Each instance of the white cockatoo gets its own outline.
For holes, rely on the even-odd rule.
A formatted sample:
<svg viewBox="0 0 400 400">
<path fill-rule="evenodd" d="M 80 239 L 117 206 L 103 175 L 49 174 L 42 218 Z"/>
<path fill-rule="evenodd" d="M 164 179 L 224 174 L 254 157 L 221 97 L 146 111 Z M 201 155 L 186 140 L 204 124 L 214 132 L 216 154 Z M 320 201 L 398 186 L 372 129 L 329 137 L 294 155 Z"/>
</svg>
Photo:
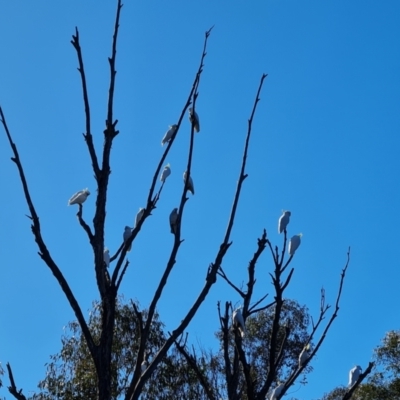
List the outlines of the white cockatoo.
<svg viewBox="0 0 400 400">
<path fill-rule="evenodd" d="M 299 368 L 301 368 L 309 358 L 310 356 L 309 350 L 310 348 L 310 344 L 307 344 L 303 349 L 299 356 Z"/>
<path fill-rule="evenodd" d="M 194 196 L 194 186 L 193 181 L 191 175 L 189 178 L 188 187 L 188 191 L 190 191 Z M 183 175 L 184 183 L 186 183 L 187 177 L 187 171 L 185 171 Z"/>
<path fill-rule="evenodd" d="M 301 241 L 302 233 L 295 235 L 291 238 L 289 242 L 288 249 L 289 255 L 293 256 L 300 245 Z"/>
<path fill-rule="evenodd" d="M 68 204 L 68 205 L 81 204 L 85 202 L 87 198 L 90 194 L 88 188 L 86 188 L 76 193 L 69 199 Z"/>
<path fill-rule="evenodd" d="M 348 386 L 351 387 L 356 383 L 362 371 L 362 368 L 358 365 L 356 366 L 350 370 L 349 375 L 349 382 Z"/>
<path fill-rule="evenodd" d="M 189 119 L 193 126 L 194 128 L 194 130 L 197 134 L 200 130 L 200 126 L 198 114 L 194 111 L 193 112 L 193 108 L 189 108 Z"/>
<path fill-rule="evenodd" d="M 124 235 L 123 233 L 123 238 L 124 242 L 128 242 L 127 241 L 131 236 L 132 232 L 132 228 L 128 227 L 130 226 L 125 226 Z M 131 244 L 127 250 L 128 251 L 132 250 L 131 249 Z"/>
<path fill-rule="evenodd" d="M 104 249 L 103 255 L 103 259 L 106 266 L 106 268 L 108 268 L 110 263 L 110 257 L 109 250 L 106 246 Z"/>
<path fill-rule="evenodd" d="M 178 225 L 178 209 L 176 208 L 174 208 L 170 214 L 169 219 L 171 231 L 172 234 L 176 234 Z"/>
<path fill-rule="evenodd" d="M 168 130 L 165 134 L 161 142 L 161 145 L 163 145 L 171 140 L 172 137 L 176 131 L 178 126 L 175 124 L 171 125 L 170 125 Z"/>
<path fill-rule="evenodd" d="M 274 389 L 271 395 L 270 400 L 278 400 L 278 398 L 281 394 L 283 390 L 284 386 L 284 383 L 281 383 Z"/>
<path fill-rule="evenodd" d="M 165 182 L 166 178 L 171 174 L 170 164 L 167 164 L 164 168 L 161 174 L 160 178 L 161 182 Z"/>
<path fill-rule="evenodd" d="M 145 352 L 143 358 L 143 360 L 141 364 L 141 371 L 142 373 L 146 370 L 148 362 L 148 357 L 147 352 Z"/>
<path fill-rule="evenodd" d="M 283 213 L 282 215 L 279 219 L 278 224 L 278 232 L 281 233 L 285 230 L 290 221 L 291 212 L 289 211 L 284 211 L 283 209 Z"/>
<path fill-rule="evenodd" d="M 137 214 L 136 213 L 135 222 L 134 228 L 136 228 L 136 227 L 140 222 L 143 217 L 145 210 L 144 208 L 139 208 L 139 210 Z"/>
<path fill-rule="evenodd" d="M 233 311 L 232 319 L 233 321 L 233 325 L 237 327 L 239 330 L 240 334 L 242 338 L 245 336 L 245 324 L 243 316 L 241 312 L 241 306 Z"/>
</svg>

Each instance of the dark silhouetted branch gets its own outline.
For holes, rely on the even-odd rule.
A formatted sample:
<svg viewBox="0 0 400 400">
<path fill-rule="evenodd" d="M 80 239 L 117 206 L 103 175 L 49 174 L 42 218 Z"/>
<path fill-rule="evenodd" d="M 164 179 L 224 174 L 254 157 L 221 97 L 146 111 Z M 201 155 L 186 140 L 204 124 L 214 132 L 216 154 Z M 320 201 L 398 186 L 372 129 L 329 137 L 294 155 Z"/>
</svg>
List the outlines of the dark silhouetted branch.
<svg viewBox="0 0 400 400">
<path fill-rule="evenodd" d="M 222 277 L 237 293 L 243 298 L 245 297 L 245 293 L 241 290 L 229 280 L 229 279 L 222 268 L 223 267 L 221 267 L 218 272 L 218 275 Z"/>
<path fill-rule="evenodd" d="M 89 226 L 84 220 L 82 215 L 83 211 L 83 207 L 82 204 L 78 204 L 79 208 L 77 215 L 78 220 L 80 224 L 87 234 L 89 239 L 90 244 L 94 247 L 94 235 L 93 235 Z"/>
<path fill-rule="evenodd" d="M 265 249 L 267 241 L 267 233 L 264 228 L 261 238 L 258 238 L 257 243 L 258 247 L 256 252 L 254 253 L 253 257 L 249 263 L 248 272 L 248 284 L 247 282 L 248 289 L 244 300 L 243 317 L 246 319 L 250 305 L 253 293 L 255 282 L 256 284 L 255 273 L 255 267 L 258 260 L 261 255 Z"/>
<path fill-rule="evenodd" d="M 79 66 L 78 69 L 81 77 L 83 94 L 85 111 L 86 121 L 86 133 L 83 135 L 87 144 L 92 163 L 92 165 L 95 175 L 96 179 L 98 180 L 100 176 L 100 171 L 97 156 L 94 148 L 93 139 L 91 132 L 91 122 L 90 109 L 86 79 L 83 60 L 82 53 L 79 40 L 79 33 L 78 28 L 75 28 L 75 35 L 72 35 L 73 40 L 72 38 L 71 42 L 75 49 L 77 53 Z"/>
<path fill-rule="evenodd" d="M 61 271 L 52 258 L 48 250 L 42 237 L 39 219 L 32 201 L 27 182 L 23 168 L 16 145 L 12 140 L 12 138 L 8 128 L 2 108 L 0 106 L 0 120 L 4 128 L 12 150 L 15 156 L 11 158 L 16 165 L 19 172 L 24 194 L 30 213 L 29 217 L 32 221 L 31 229 L 40 251 L 39 254 L 50 269 L 60 285 L 70 304 L 80 325 L 88 345 L 89 350 L 93 358 L 95 358 L 97 353 L 97 349 L 78 303 Z"/>
<path fill-rule="evenodd" d="M 374 363 L 373 362 L 369 362 L 369 364 L 367 368 L 364 373 L 361 374 L 356 382 L 348 391 L 343 397 L 342 400 L 350 400 L 354 392 L 362 382 L 367 375 L 371 372 L 374 365 Z"/>
<path fill-rule="evenodd" d="M 230 217 L 225 236 L 224 243 L 228 243 L 233 225 L 236 212 L 240 196 L 242 185 L 247 176 L 245 173 L 245 171 L 248 149 L 251 133 L 253 120 L 257 106 L 257 105 L 260 100 L 260 95 L 264 80 L 267 76 L 267 74 L 263 74 L 261 78 L 260 82 L 253 107 L 250 117 L 248 121 L 248 130 L 246 139 L 245 144 L 243 157 L 242 164 L 234 200 Z"/>
<path fill-rule="evenodd" d="M 195 353 L 193 349 L 193 354 L 191 354 L 186 350 L 185 345 L 181 345 L 178 341 L 175 341 L 175 345 L 178 350 L 184 357 L 188 364 L 193 370 L 195 373 L 209 400 L 217 400 L 213 392 L 212 387 L 207 377 L 200 369 L 197 362 L 197 358 Z"/>
<path fill-rule="evenodd" d="M 120 12 L 123 5 L 120 0 L 119 0 L 117 6 L 116 18 L 115 22 L 113 38 L 112 47 L 112 55 L 109 59 L 110 69 L 110 81 L 108 102 L 108 106 L 107 121 L 106 126 L 109 127 L 115 124 L 113 120 L 113 108 L 115 85 L 115 81 L 116 71 L 115 66 L 117 47 L 117 41 L 119 26 Z M 115 128 L 113 131 L 115 132 Z"/>
<path fill-rule="evenodd" d="M 177 123 L 177 127 L 176 131 L 173 136 L 168 143 L 167 147 L 162 156 L 157 167 L 155 172 L 153 176 L 152 183 L 150 187 L 147 203 L 149 205 L 152 201 L 156 183 L 162 167 L 169 152 L 177 135 L 182 121 L 189 107 L 196 92 L 199 82 L 200 77 L 203 70 L 204 64 L 204 60 L 206 56 L 206 51 L 208 39 L 213 28 L 212 26 L 205 34 L 205 38 L 204 42 L 202 55 L 200 60 L 200 64 L 198 69 L 193 83 L 192 88 L 189 94 L 185 105 L 182 111 Z"/>
<path fill-rule="evenodd" d="M 187 326 L 201 304 L 204 300 L 213 283 L 207 281 L 204 287 L 195 303 L 182 322 L 179 328 L 174 331 L 141 377 L 137 374 L 138 362 L 134 375 L 130 384 L 126 395 L 126 399 L 137 399 L 144 384 L 152 372 L 161 361 L 171 346 Z M 183 189 L 178 213 L 180 221 L 177 232 L 174 236 L 174 242 L 169 259 L 162 277 L 156 290 L 149 308 L 148 317 L 144 329 L 143 340 L 141 340 L 138 353 L 138 360 L 142 360 L 145 350 L 146 342 L 155 310 L 176 260 L 177 253 L 182 242 L 180 225 L 183 217 L 184 206 L 187 200 L 186 196 L 188 188 L 187 184 L 185 184 Z M 193 96 L 193 109 L 198 94 L 197 91 L 204 63 L 208 38 L 212 28 L 205 33 L 205 39 L 199 68 L 196 74 L 190 94 L 182 112 L 178 124 L 178 128 L 173 137 L 170 141 L 161 159 L 154 175 L 148 198 L 148 203 L 146 210 L 154 206 L 153 194 L 155 189 L 156 181 L 167 154 L 175 138 L 181 122 L 191 102 Z M 189 181 L 193 151 L 194 135 L 194 130 L 192 125 L 190 144 L 188 153 L 187 182 Z M 112 279 L 118 273 L 118 269 L 120 262 L 124 255 L 124 248 Z M 146 211 L 142 220 L 136 229 L 140 229 L 141 224 L 146 216 Z M 131 237 L 129 241 L 131 243 L 135 239 Z"/>
<path fill-rule="evenodd" d="M 129 265 L 129 260 L 127 260 L 126 259 L 125 264 L 120 275 L 118 279 L 118 281 L 116 285 L 116 291 L 117 293 L 119 288 L 125 273 Z"/>
<path fill-rule="evenodd" d="M 24 396 L 22 393 L 22 389 L 18 390 L 15 383 L 11 367 L 9 363 L 6 364 L 6 365 L 10 382 L 10 386 L 8 388 L 9 392 L 18 400 L 26 400 L 25 394 Z"/>
<path fill-rule="evenodd" d="M 282 392 L 283 395 L 289 387 L 294 383 L 297 378 L 315 355 L 322 344 L 333 322 L 338 314 L 341 295 L 345 276 L 350 260 L 350 247 L 347 253 L 347 260 L 345 266 L 342 271 L 339 286 L 334 312 L 330 318 L 328 323 L 323 331 L 321 336 L 306 362 L 296 370 L 290 375 L 286 382 L 285 388 Z M 315 335 L 322 321 L 325 317 L 326 313 L 330 307 L 330 305 L 325 305 L 325 291 L 323 288 L 321 291 L 321 295 L 320 314 L 316 325 L 313 324 L 313 328 L 308 340 L 308 343 L 310 343 Z"/>
</svg>

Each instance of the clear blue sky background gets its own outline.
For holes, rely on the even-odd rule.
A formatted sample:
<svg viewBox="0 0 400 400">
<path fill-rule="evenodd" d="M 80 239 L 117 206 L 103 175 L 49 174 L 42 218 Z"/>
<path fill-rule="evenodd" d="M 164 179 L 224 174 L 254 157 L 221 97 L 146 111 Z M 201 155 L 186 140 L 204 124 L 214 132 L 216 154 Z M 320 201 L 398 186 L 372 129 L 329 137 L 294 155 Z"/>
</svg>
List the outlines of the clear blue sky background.
<svg viewBox="0 0 400 400">
<path fill-rule="evenodd" d="M 193 2 L 126 2 L 122 12 L 118 51 L 115 114 L 120 132 L 113 145 L 111 182 L 108 201 L 106 243 L 112 252 L 120 246 L 124 225 L 131 225 L 138 208 L 144 205 L 154 168 L 163 150 L 159 143 L 169 124 L 176 122 L 190 90 L 203 45 L 204 32 L 213 25 L 197 106 L 202 130 L 196 137 L 193 170 L 196 195 L 188 200 L 183 228 L 184 242 L 175 268 L 159 305 L 160 316 L 170 331 L 178 324 L 202 287 L 209 263 L 213 261 L 224 234 L 239 171 L 247 123 L 261 74 L 268 73 L 255 120 L 245 184 L 232 237 L 234 243 L 222 265 L 236 285 L 246 280 L 247 264 L 256 248 L 256 240 L 265 227 L 274 244 L 282 245 L 276 224 L 282 208 L 293 211 L 288 234 L 304 233 L 302 244 L 294 260 L 295 274 L 285 295 L 307 305 L 314 318 L 318 315 L 320 288 L 324 285 L 328 302 L 333 305 L 348 246 L 352 247 L 351 262 L 345 283 L 339 315 L 313 365 L 308 386 L 289 391 L 302 400 L 316 399 L 339 384 L 347 384 L 349 370 L 357 363 L 365 368 L 386 330 L 398 329 L 399 271 L 398 245 L 399 207 L 400 3 L 396 1 L 325 1 L 271 0 L 267 1 Z M 109 75 L 108 63 L 116 2 L 77 1 L 53 2 L 41 1 L 3 2 L 0 17 L 0 101 L 21 156 L 48 247 L 65 275 L 86 314 L 97 295 L 90 245 L 75 216 L 76 208 L 66 206 L 71 194 L 88 186 L 92 193 L 84 207 L 85 218 L 91 222 L 95 201 L 95 183 L 84 138 L 84 112 L 75 51 L 69 42 L 75 26 L 79 26 L 87 75 L 96 148 L 102 147 Z M 0 312 L 0 362 L 11 362 L 18 385 L 29 395 L 46 372 L 44 365 L 59 348 L 64 325 L 75 317 L 53 276 L 38 256 L 16 167 L 10 160 L 11 151 L 3 132 L 0 136 L 1 205 L 0 210 L 0 289 L 2 304 Z M 186 117 L 168 160 L 172 169 L 157 209 L 146 222 L 129 257 L 131 264 L 121 289 L 126 298 L 135 298 L 147 308 L 174 240 L 169 232 L 168 215 L 180 199 L 190 127 Z M 189 329 L 192 342 L 215 348 L 213 333 L 219 326 L 216 308 L 217 300 L 239 302 L 238 296 L 220 278 Z M 257 295 L 273 294 L 268 273 L 273 268 L 268 251 L 259 261 Z"/>
</svg>

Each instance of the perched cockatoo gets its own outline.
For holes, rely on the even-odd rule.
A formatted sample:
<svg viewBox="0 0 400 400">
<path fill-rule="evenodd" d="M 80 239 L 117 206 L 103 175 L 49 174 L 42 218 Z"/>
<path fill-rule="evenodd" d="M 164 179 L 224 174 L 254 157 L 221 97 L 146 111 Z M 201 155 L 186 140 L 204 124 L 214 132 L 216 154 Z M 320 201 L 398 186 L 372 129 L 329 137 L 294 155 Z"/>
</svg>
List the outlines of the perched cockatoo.
<svg viewBox="0 0 400 400">
<path fill-rule="evenodd" d="M 358 365 L 356 366 L 350 370 L 349 375 L 349 382 L 348 386 L 351 387 L 356 383 L 362 371 L 362 368 Z"/>
<path fill-rule="evenodd" d="M 300 245 L 301 241 L 302 233 L 299 234 L 295 235 L 291 238 L 289 242 L 288 249 L 289 255 L 293 256 Z"/>
<path fill-rule="evenodd" d="M 189 178 L 188 187 L 188 191 L 190 191 L 194 196 L 194 186 L 193 181 L 191 175 Z M 186 183 L 187 175 L 187 171 L 185 171 L 183 175 L 184 183 Z"/>
<path fill-rule="evenodd" d="M 108 268 L 110 263 L 110 257 L 109 250 L 106 246 L 106 248 L 104 248 L 103 257 L 104 262 L 106 266 L 106 268 Z"/>
<path fill-rule="evenodd" d="M 309 350 L 310 348 L 310 344 L 307 344 L 303 349 L 299 356 L 299 367 L 300 369 L 309 358 L 310 356 Z"/>
<path fill-rule="evenodd" d="M 194 111 L 193 112 L 193 108 L 189 108 L 189 119 L 193 126 L 194 128 L 194 130 L 197 134 L 200 130 L 200 126 L 198 114 Z"/>
<path fill-rule="evenodd" d="M 241 312 L 241 306 L 233 311 L 232 319 L 233 321 L 233 325 L 237 327 L 239 330 L 240 334 L 242 338 L 245 336 L 245 324 L 243 316 Z"/>
<path fill-rule="evenodd" d="M 171 213 L 169 217 L 169 220 L 172 234 L 176 234 L 178 225 L 178 209 L 176 208 L 174 208 Z"/>
<path fill-rule="evenodd" d="M 139 210 L 137 214 L 136 213 L 135 222 L 134 228 L 136 228 L 136 227 L 139 223 L 143 217 L 145 210 L 144 208 L 139 208 Z"/>
<path fill-rule="evenodd" d="M 170 125 L 168 130 L 165 134 L 161 142 L 162 146 L 163 145 L 171 140 L 172 137 L 176 131 L 178 126 L 175 124 L 171 125 Z"/>
<path fill-rule="evenodd" d="M 278 400 L 278 398 L 281 394 L 284 387 L 284 383 L 281 383 L 274 389 L 271 395 L 270 400 Z"/>
<path fill-rule="evenodd" d="M 141 364 L 141 371 L 142 373 L 146 370 L 148 362 L 148 356 L 146 352 L 144 354 L 143 360 Z"/>
<path fill-rule="evenodd" d="M 81 204 L 85 202 L 87 198 L 90 194 L 89 190 L 86 188 L 76 193 L 69 199 L 68 204 L 68 205 Z"/>
<path fill-rule="evenodd" d="M 125 226 L 124 235 L 123 233 L 123 238 L 124 242 L 128 242 L 127 241 L 131 236 L 132 232 L 132 228 L 128 227 L 130 226 Z M 127 250 L 128 251 L 132 250 L 131 249 L 131 244 Z"/>
<path fill-rule="evenodd" d="M 164 168 L 161 174 L 160 178 L 161 182 L 165 182 L 166 178 L 171 174 L 170 164 L 167 164 Z"/>
<path fill-rule="evenodd" d="M 283 211 L 283 213 L 278 222 L 278 232 L 281 233 L 285 230 L 290 221 L 291 212 L 289 211 Z"/>
</svg>

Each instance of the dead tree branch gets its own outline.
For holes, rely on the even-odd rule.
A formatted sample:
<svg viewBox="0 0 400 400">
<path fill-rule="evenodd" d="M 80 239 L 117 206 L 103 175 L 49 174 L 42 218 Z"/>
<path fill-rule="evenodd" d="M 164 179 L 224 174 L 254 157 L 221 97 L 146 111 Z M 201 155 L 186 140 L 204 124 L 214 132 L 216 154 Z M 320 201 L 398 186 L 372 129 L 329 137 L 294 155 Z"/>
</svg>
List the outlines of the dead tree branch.
<svg viewBox="0 0 400 400">
<path fill-rule="evenodd" d="M 218 275 L 222 277 L 243 299 L 245 297 L 245 293 L 241 290 L 234 284 L 229 279 L 224 271 L 222 267 L 221 267 L 218 272 Z"/>
<path fill-rule="evenodd" d="M 195 373 L 209 400 L 217 400 L 213 392 L 212 387 L 206 375 L 200 369 L 197 362 L 197 358 L 193 350 L 193 354 L 191 354 L 186 350 L 185 345 L 183 346 L 177 341 L 175 341 L 175 345 L 178 350 L 184 357 L 188 365 L 192 368 Z"/>
<path fill-rule="evenodd" d="M 117 121 L 113 122 L 113 108 L 115 85 L 115 81 L 116 71 L 115 66 L 117 47 L 117 41 L 119 26 L 120 15 L 121 9 L 123 5 L 120 0 L 119 0 L 117 6 L 117 10 L 113 36 L 112 49 L 112 56 L 108 58 L 110 66 L 110 81 L 108 103 L 108 109 L 106 126 L 108 128 L 114 125 L 114 129 Z M 116 136 L 117 132 L 113 129 L 112 131 Z M 106 132 L 110 134 L 110 131 Z"/>
<path fill-rule="evenodd" d="M 174 236 L 174 242 L 168 262 L 152 300 L 149 308 L 148 317 L 144 329 L 143 339 L 140 343 L 137 366 L 126 395 L 126 399 L 136 399 L 139 395 L 145 382 L 150 376 L 151 372 L 155 369 L 179 335 L 183 333 L 184 330 L 205 298 L 212 284 L 207 282 L 205 286 L 194 305 L 182 322 L 179 328 L 179 332 L 175 331 L 163 346 L 143 375 L 140 377 L 137 370 L 139 363 L 143 358 L 149 331 L 155 310 L 176 260 L 180 245 L 182 243 L 180 225 L 179 223 L 178 231 Z M 193 96 L 193 109 L 198 95 L 197 91 L 204 64 L 204 59 L 206 55 L 206 50 L 208 38 L 212 28 L 205 33 L 205 39 L 199 68 L 196 74 L 190 94 L 182 112 L 178 124 L 178 128 L 191 102 Z M 169 143 L 161 159 L 154 175 L 148 198 L 148 205 L 154 206 L 153 195 L 157 178 L 161 169 L 163 163 L 177 133 L 176 131 L 174 136 Z M 188 164 L 187 168 L 188 176 L 186 182 L 189 181 L 192 158 L 193 154 L 194 130 L 192 125 L 190 144 L 188 154 Z M 184 206 L 187 200 L 186 196 L 188 187 L 185 183 L 183 190 L 178 213 L 181 224 L 183 214 Z M 113 275 L 113 280 L 118 271 L 118 267 L 121 260 L 124 255 L 125 249 L 123 249 L 118 263 Z M 134 229 L 132 236 L 136 233 Z M 146 211 L 143 218 L 145 220 Z M 128 241 L 131 243 L 133 238 Z M 136 228 L 140 228 L 141 224 Z"/>
<path fill-rule="evenodd" d="M 15 384 L 15 383 L 11 367 L 9 363 L 6 364 L 6 365 L 10 382 L 10 386 L 8 388 L 9 392 L 18 400 L 26 400 L 25 394 L 24 396 L 22 393 L 22 389 L 18 390 Z"/>
<path fill-rule="evenodd" d="M 84 220 L 82 215 L 83 213 L 83 208 L 82 204 L 78 204 L 79 209 L 78 210 L 77 217 L 80 224 L 84 230 L 86 232 L 89 239 L 89 241 L 93 248 L 94 244 L 94 236 L 89 226 Z"/>
<path fill-rule="evenodd" d="M 296 370 L 295 370 L 287 380 L 285 386 L 285 388 L 282 392 L 283 395 L 289 387 L 294 384 L 294 383 L 298 377 L 314 356 L 322 344 L 333 322 L 338 314 L 341 295 L 345 276 L 350 260 L 350 247 L 347 253 L 347 258 L 345 266 L 342 271 L 336 301 L 335 308 L 334 312 L 330 318 L 321 336 L 306 362 Z M 325 305 L 325 292 L 323 289 L 321 292 L 321 303 L 320 314 L 317 323 L 313 328 L 308 340 L 308 342 L 311 342 L 316 333 L 319 326 L 324 318 L 326 313 L 330 307 L 329 305 Z"/>
<path fill-rule="evenodd" d="M 252 125 L 258 102 L 260 101 L 260 95 L 264 80 L 267 76 L 267 74 L 263 74 L 261 78 L 260 82 L 253 107 L 250 117 L 248 121 L 248 130 L 246 138 L 242 164 L 234 200 L 230 217 L 225 236 L 224 243 L 228 243 L 233 225 L 236 212 L 243 182 L 247 178 L 247 174 L 245 174 L 245 171 L 248 149 L 252 129 Z"/>
<path fill-rule="evenodd" d="M 356 382 L 348 391 L 343 397 L 342 400 L 350 400 L 353 394 L 358 387 L 369 373 L 371 372 L 374 365 L 374 363 L 373 362 L 369 362 L 369 364 L 367 368 L 364 373 L 361 374 Z"/>
<path fill-rule="evenodd" d="M 95 175 L 96 179 L 99 180 L 100 176 L 100 170 L 97 157 L 94 146 L 93 141 L 93 137 L 91 133 L 91 123 L 90 106 L 87 87 L 82 52 L 80 45 L 79 38 L 79 32 L 77 26 L 75 29 L 75 35 L 72 35 L 72 39 L 71 42 L 75 49 L 77 53 L 78 61 L 79 65 L 78 70 L 81 76 L 83 95 L 85 112 L 86 122 L 86 132 L 83 136 L 87 144 L 92 163 L 92 165 Z"/>
<path fill-rule="evenodd" d="M 258 248 L 254 254 L 249 264 L 248 271 L 248 284 L 247 282 L 248 289 L 244 301 L 243 315 L 245 319 L 247 317 L 249 308 L 253 293 L 255 282 L 256 284 L 255 273 L 255 267 L 258 260 L 261 255 L 265 249 L 267 241 L 267 233 L 264 228 L 261 238 L 258 238 L 257 242 Z"/>
<path fill-rule="evenodd" d="M 8 128 L 2 108 L 0 106 L 0 120 L 5 130 L 9 143 L 14 155 L 11 159 L 16 165 L 19 172 L 20 180 L 22 184 L 24 194 L 30 213 L 29 218 L 32 220 L 31 229 L 39 249 L 39 255 L 44 261 L 51 271 L 57 280 L 77 318 L 88 345 L 89 350 L 93 358 L 95 358 L 97 354 L 97 349 L 83 315 L 78 303 L 64 276 L 51 256 L 46 246 L 42 236 L 40 222 L 30 194 L 22 163 L 16 146 L 12 139 L 11 135 Z"/>
</svg>

